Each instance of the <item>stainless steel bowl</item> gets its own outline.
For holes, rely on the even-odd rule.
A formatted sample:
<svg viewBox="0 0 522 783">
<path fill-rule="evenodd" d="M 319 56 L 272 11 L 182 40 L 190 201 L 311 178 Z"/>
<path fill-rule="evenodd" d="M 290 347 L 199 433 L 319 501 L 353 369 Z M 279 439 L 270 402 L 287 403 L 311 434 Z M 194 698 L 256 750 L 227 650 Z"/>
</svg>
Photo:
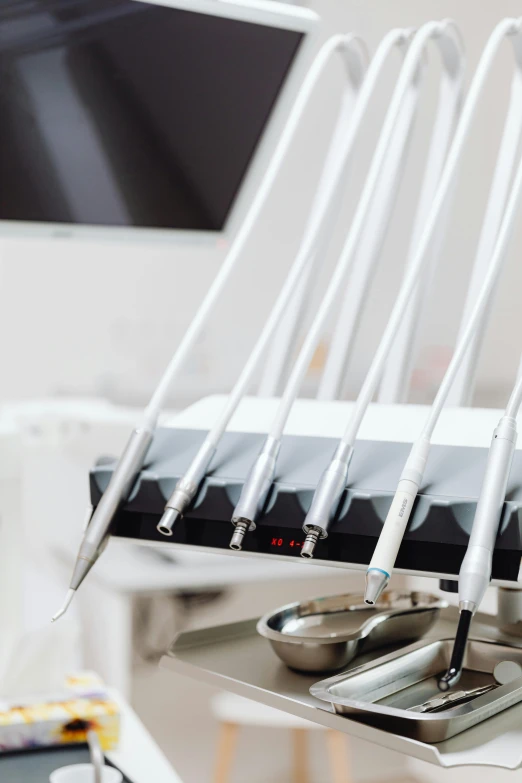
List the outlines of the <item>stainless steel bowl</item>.
<svg viewBox="0 0 522 783">
<path fill-rule="evenodd" d="M 387 591 L 373 607 L 366 605 L 362 594 L 352 594 L 315 599 L 306 602 L 290 604 L 264 616 L 257 624 L 258 633 L 269 640 L 278 657 L 290 668 L 305 672 L 326 672 L 341 669 L 362 652 L 389 645 L 417 640 L 432 627 L 445 603 L 435 596 L 424 592 L 407 592 Z"/>
</svg>

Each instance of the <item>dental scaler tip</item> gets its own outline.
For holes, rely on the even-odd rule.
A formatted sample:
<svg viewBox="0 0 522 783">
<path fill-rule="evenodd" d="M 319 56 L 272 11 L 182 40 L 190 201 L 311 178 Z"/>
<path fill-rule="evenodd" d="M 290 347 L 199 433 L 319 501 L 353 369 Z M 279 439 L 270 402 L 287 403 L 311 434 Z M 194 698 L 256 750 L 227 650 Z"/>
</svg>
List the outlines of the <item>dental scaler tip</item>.
<svg viewBox="0 0 522 783">
<path fill-rule="evenodd" d="M 388 584 L 390 577 L 387 573 L 379 569 L 372 568 L 367 571 L 366 578 L 366 586 L 364 598 L 365 603 L 369 605 L 375 605 L 384 590 Z"/>
<path fill-rule="evenodd" d="M 52 622 L 55 622 L 61 617 L 65 614 L 71 603 L 75 595 L 75 589 L 69 589 L 66 596 L 64 603 L 60 610 L 52 617 Z"/>
</svg>

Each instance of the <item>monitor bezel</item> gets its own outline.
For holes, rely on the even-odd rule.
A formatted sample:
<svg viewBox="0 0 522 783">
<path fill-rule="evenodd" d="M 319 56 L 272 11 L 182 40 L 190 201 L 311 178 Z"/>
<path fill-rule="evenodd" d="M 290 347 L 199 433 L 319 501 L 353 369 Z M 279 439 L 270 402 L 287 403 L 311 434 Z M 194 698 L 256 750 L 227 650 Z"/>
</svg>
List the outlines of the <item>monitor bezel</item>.
<svg viewBox="0 0 522 783">
<path fill-rule="evenodd" d="M 97 241 L 114 240 L 118 241 L 177 242 L 192 244 L 214 245 L 225 248 L 229 245 L 243 221 L 271 157 L 293 104 L 300 85 L 309 66 L 320 19 L 316 13 L 308 9 L 271 0 L 132 0 L 151 4 L 291 30 L 302 33 L 304 37 L 250 164 L 240 189 L 236 196 L 224 227 L 219 231 L 114 226 L 0 220 L 0 239 L 27 238 L 91 239 Z"/>
</svg>

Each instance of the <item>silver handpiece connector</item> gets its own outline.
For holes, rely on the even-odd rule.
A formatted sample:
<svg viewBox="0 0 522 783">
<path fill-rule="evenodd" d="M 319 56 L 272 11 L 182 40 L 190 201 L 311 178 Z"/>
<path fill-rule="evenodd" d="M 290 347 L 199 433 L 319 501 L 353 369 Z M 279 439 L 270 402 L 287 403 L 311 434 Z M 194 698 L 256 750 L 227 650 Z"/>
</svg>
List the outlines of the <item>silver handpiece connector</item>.
<svg viewBox="0 0 522 783">
<path fill-rule="evenodd" d="M 341 442 L 338 446 L 329 465 L 323 473 L 315 490 L 311 505 L 302 528 L 306 535 L 305 541 L 301 550 L 301 556 L 308 559 L 313 557 L 317 540 L 327 538 L 329 526 L 334 517 L 347 482 L 349 466 L 353 452 L 353 447 Z"/>
<path fill-rule="evenodd" d="M 239 500 L 234 510 L 232 522 L 236 527 L 230 543 L 230 549 L 241 550 L 243 540 L 246 533 L 255 529 L 258 516 L 263 510 L 271 487 L 274 480 L 278 454 L 280 449 L 280 441 L 268 436 L 261 451 L 253 465 L 244 484 Z"/>
<path fill-rule="evenodd" d="M 182 516 L 194 499 L 208 471 L 211 462 L 216 452 L 216 446 L 209 441 L 205 441 L 201 447 L 187 470 L 177 483 L 175 488 L 165 507 L 164 513 L 157 527 L 158 531 L 166 536 L 172 536 L 173 527 Z"/>
</svg>

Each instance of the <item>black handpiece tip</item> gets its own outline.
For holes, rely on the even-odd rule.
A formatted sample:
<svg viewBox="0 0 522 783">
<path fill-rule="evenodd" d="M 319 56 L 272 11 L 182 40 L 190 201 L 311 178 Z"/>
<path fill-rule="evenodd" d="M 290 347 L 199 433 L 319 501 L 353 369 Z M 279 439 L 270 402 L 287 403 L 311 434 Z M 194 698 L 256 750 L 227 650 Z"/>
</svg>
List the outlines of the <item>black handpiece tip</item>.
<svg viewBox="0 0 522 783">
<path fill-rule="evenodd" d="M 441 676 L 438 681 L 438 686 L 440 691 L 445 692 L 457 684 L 461 676 L 471 622 L 473 614 L 470 610 L 461 610 L 450 664 L 446 673 Z"/>
<path fill-rule="evenodd" d="M 460 678 L 461 673 L 450 667 L 446 673 L 438 679 L 438 687 L 441 692 L 446 692 L 452 688 L 457 683 Z"/>
</svg>

